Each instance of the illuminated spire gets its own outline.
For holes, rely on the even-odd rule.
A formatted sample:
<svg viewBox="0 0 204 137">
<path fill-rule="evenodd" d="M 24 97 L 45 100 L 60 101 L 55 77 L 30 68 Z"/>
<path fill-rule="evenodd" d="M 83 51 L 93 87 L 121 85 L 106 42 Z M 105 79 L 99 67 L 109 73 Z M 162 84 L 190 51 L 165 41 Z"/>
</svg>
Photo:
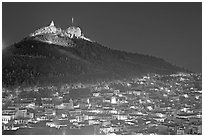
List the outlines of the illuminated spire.
<svg viewBox="0 0 204 137">
<path fill-rule="evenodd" d="M 72 27 L 74 23 L 74 18 L 72 16 Z"/>
<path fill-rule="evenodd" d="M 54 22 L 52 21 L 50 25 L 50 26 L 54 26 Z"/>
</svg>

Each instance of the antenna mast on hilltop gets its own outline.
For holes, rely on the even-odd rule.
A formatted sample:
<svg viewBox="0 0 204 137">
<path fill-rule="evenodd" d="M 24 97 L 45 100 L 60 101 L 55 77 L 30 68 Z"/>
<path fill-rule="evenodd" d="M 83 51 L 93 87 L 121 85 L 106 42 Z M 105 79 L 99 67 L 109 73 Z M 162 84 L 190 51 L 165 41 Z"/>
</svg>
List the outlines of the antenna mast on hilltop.
<svg viewBox="0 0 204 137">
<path fill-rule="evenodd" d="M 74 18 L 72 16 L 72 27 L 74 23 Z"/>
</svg>

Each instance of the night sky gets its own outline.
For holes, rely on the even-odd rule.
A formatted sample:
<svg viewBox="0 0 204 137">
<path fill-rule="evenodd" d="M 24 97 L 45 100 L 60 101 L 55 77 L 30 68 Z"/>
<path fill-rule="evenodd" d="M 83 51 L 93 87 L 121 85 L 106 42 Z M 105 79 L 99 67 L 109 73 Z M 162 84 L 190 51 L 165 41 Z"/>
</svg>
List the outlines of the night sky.
<svg viewBox="0 0 204 137">
<path fill-rule="evenodd" d="M 80 27 L 85 36 L 106 46 L 111 48 L 150 55 L 162 58 L 173 64 L 186 68 L 195 72 L 202 72 L 202 2 L 188 3 L 140 3 L 136 2 L 132 3 L 77 3 L 2 3 L 2 32 L 3 48 L 21 40 L 29 34 L 42 27 L 49 25 L 52 20 L 54 20 L 56 26 L 65 29 L 71 25 L 71 17 L 74 17 L 74 24 Z"/>
</svg>

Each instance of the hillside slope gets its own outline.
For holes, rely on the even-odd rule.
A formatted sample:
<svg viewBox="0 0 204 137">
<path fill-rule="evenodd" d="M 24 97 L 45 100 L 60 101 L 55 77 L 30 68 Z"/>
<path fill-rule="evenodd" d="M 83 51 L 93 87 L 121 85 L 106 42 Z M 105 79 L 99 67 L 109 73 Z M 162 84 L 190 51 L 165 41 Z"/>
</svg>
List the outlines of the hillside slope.
<svg viewBox="0 0 204 137">
<path fill-rule="evenodd" d="M 95 42 L 92 42 L 82 39 L 73 38 L 68 41 L 73 46 L 62 46 L 51 44 L 41 41 L 35 37 L 28 37 L 17 43 L 16 43 L 7 48 L 3 50 L 3 59 L 2 63 L 3 79 L 3 86 L 25 85 L 46 84 L 54 83 L 77 82 L 87 82 L 103 80 L 119 79 L 123 78 L 136 76 L 148 73 L 152 73 L 167 74 L 185 71 L 184 69 L 174 66 L 167 62 L 162 59 L 150 56 L 139 54 L 128 53 L 123 51 L 115 50 L 105 47 Z"/>
</svg>

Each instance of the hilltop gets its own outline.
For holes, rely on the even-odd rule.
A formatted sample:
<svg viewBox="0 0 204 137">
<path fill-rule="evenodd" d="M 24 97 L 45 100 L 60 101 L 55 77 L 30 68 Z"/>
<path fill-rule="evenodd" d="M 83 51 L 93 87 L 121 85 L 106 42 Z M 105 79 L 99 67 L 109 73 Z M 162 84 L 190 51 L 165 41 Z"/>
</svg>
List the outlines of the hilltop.
<svg viewBox="0 0 204 137">
<path fill-rule="evenodd" d="M 160 58 L 136 53 L 130 53 L 123 51 L 111 49 L 91 40 L 83 35 L 80 28 L 72 26 L 65 30 L 55 27 L 53 21 L 50 26 L 41 28 L 19 42 L 12 45 L 3 50 L 3 59 L 2 63 L 3 79 L 3 86 L 25 85 L 29 85 L 53 83 L 62 83 L 85 82 L 119 79 L 138 76 L 149 73 L 168 74 L 179 72 L 186 72 L 186 70 L 182 68 L 173 65 Z"/>
</svg>

